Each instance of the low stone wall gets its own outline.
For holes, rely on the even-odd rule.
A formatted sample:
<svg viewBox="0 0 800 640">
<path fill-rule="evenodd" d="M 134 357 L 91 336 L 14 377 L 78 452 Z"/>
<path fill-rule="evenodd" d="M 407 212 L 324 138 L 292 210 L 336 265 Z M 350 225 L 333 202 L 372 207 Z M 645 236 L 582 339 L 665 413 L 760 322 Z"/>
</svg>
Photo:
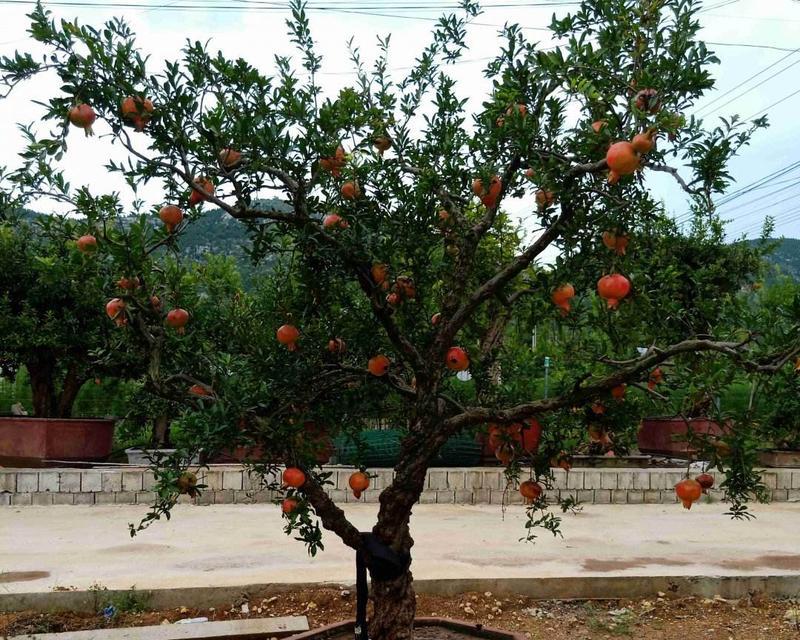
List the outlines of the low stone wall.
<svg viewBox="0 0 800 640">
<path fill-rule="evenodd" d="M 150 504 L 155 498 L 153 473 L 145 468 L 122 467 L 101 469 L 0 469 L 0 506 L 120 504 Z M 567 472 L 556 468 L 554 488 L 547 493 L 554 498 L 567 495 L 583 503 L 596 504 L 655 504 L 676 502 L 673 487 L 683 476 L 685 470 L 678 468 L 639 469 L 577 469 Z M 439 468 L 428 471 L 426 488 L 420 498 L 420 503 L 483 504 L 520 503 L 518 491 L 506 490 L 503 470 L 495 467 L 478 468 Z M 201 504 L 272 502 L 273 492 L 261 489 L 257 479 L 241 466 L 214 465 L 209 469 L 198 470 L 199 481 L 208 486 L 195 500 L 182 495 L 181 502 Z M 770 491 L 772 501 L 800 501 L 800 469 L 770 469 L 762 471 L 762 479 Z M 348 480 L 353 468 L 332 466 L 324 469 L 332 473 L 331 480 L 334 484 L 328 491 L 339 503 L 356 502 L 348 486 Z M 361 502 L 377 502 L 380 491 L 392 480 L 392 469 L 375 469 L 370 489 L 363 493 Z M 712 499 L 722 500 L 723 495 L 720 490 L 711 490 Z M 722 480 L 721 474 L 714 474 L 718 485 Z"/>
</svg>

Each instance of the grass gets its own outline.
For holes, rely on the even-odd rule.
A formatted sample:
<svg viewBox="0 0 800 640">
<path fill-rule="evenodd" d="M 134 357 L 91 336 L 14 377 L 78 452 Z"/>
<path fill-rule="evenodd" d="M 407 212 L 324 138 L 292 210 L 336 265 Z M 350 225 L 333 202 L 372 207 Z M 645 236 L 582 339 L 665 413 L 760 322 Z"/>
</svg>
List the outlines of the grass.
<svg viewBox="0 0 800 640">
<path fill-rule="evenodd" d="M 609 615 L 607 611 L 595 611 L 591 603 L 586 604 L 587 615 L 586 626 L 594 634 L 598 634 L 618 636 L 633 636 L 633 627 L 637 619 L 635 613 L 629 610 L 614 616 Z"/>
</svg>

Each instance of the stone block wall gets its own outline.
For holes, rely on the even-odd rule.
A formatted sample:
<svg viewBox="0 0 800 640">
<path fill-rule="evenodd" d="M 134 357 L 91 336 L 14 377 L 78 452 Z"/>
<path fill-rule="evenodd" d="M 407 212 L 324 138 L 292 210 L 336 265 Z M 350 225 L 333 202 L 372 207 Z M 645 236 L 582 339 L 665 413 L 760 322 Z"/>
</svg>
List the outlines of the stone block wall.
<svg viewBox="0 0 800 640">
<path fill-rule="evenodd" d="M 88 505 L 93 504 L 151 504 L 154 499 L 154 476 L 147 468 L 119 467 L 99 469 L 18 469 L 0 468 L 0 506 Z M 673 487 L 684 475 L 681 468 L 635 469 L 601 469 L 577 468 L 568 472 L 556 468 L 554 487 L 547 492 L 552 498 L 569 496 L 578 501 L 590 504 L 659 504 L 676 502 Z M 522 501 L 517 491 L 507 489 L 502 469 L 495 467 L 439 468 L 429 470 L 425 489 L 420 498 L 420 503 L 461 504 L 485 504 L 518 503 Z M 241 503 L 271 502 L 275 496 L 260 487 L 259 481 L 240 465 L 215 465 L 198 471 L 200 483 L 208 486 L 195 500 L 183 495 L 180 501 L 199 505 Z M 770 491 L 773 502 L 800 501 L 800 469 L 767 469 L 762 472 L 762 479 Z M 332 466 L 325 469 L 331 473 L 332 486 L 327 491 L 339 503 L 357 502 L 348 487 L 348 480 L 353 468 Z M 381 490 L 392 481 L 392 469 L 374 469 L 370 488 L 362 496 L 360 502 L 376 503 Z M 724 497 L 720 490 L 711 490 L 711 497 L 720 500 Z M 717 485 L 723 479 L 716 473 Z"/>
</svg>

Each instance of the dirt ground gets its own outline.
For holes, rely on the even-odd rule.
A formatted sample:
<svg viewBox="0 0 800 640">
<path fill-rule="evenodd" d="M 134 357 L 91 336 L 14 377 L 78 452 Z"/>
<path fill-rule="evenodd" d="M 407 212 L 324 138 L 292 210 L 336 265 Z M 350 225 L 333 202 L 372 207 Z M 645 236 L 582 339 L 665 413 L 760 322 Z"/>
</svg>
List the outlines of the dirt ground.
<svg viewBox="0 0 800 640">
<path fill-rule="evenodd" d="M 456 618 L 508 630 L 521 631 L 532 640 L 591 640 L 622 638 L 657 640 L 800 640 L 800 603 L 796 601 L 778 601 L 757 597 L 735 600 L 696 598 L 670 598 L 667 593 L 648 599 L 628 601 L 535 601 L 529 598 L 494 594 L 487 592 L 447 597 L 418 595 L 418 614 Z M 37 613 L 0 613 L 0 637 L 107 627 L 128 627 L 171 623 L 184 618 L 207 617 L 211 620 L 292 615 L 307 615 L 311 628 L 354 617 L 355 594 L 341 589 L 321 588 L 313 590 L 300 590 L 277 595 L 252 595 L 225 608 L 199 609 L 188 606 L 164 611 L 131 612 L 146 605 L 146 598 L 135 593 L 117 603 L 117 613 L 108 621 L 101 615 L 70 613 L 45 614 Z"/>
</svg>

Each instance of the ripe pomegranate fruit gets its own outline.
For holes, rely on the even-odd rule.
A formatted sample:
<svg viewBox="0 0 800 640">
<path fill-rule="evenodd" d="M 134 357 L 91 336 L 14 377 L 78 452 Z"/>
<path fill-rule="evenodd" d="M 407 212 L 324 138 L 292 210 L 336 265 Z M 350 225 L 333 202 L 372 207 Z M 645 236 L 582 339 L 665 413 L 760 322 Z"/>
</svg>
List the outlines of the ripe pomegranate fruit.
<svg viewBox="0 0 800 640">
<path fill-rule="evenodd" d="M 337 177 L 341 176 L 341 170 L 344 166 L 346 162 L 346 156 L 342 146 L 338 146 L 335 152 L 334 156 L 320 158 L 320 166 L 324 171 L 329 172 L 334 176 Z"/>
<path fill-rule="evenodd" d="M 195 384 L 188 388 L 189 394 L 202 397 L 209 397 L 213 395 L 210 391 L 203 386 L 199 384 Z"/>
<path fill-rule="evenodd" d="M 88 104 L 84 103 L 80 103 L 72 107 L 68 114 L 68 118 L 71 124 L 84 130 L 86 137 L 93 136 L 92 124 L 96 121 L 96 115 L 92 107 Z"/>
<path fill-rule="evenodd" d="M 218 156 L 220 164 L 227 170 L 234 168 L 241 162 L 242 154 L 238 151 L 232 148 L 225 148 L 220 151 Z"/>
<path fill-rule="evenodd" d="M 571 306 L 570 301 L 575 295 L 574 287 L 569 283 L 558 286 L 553 292 L 551 296 L 552 301 L 556 306 L 560 308 L 561 313 L 564 317 L 569 313 Z"/>
<path fill-rule="evenodd" d="M 553 205 L 555 199 L 554 192 L 547 190 L 540 190 L 542 189 L 536 191 L 535 195 L 535 199 L 537 206 L 539 210 L 543 210 Z"/>
<path fill-rule="evenodd" d="M 630 282 L 626 277 L 619 274 L 612 274 L 601 277 L 597 284 L 598 295 L 607 301 L 607 305 L 609 309 L 613 309 L 617 307 L 620 301 L 627 296 L 630 290 Z"/>
<path fill-rule="evenodd" d="M 598 120 L 593 122 L 591 126 L 594 132 L 596 133 L 600 133 L 600 132 L 607 124 L 608 123 L 604 120 Z"/>
<path fill-rule="evenodd" d="M 611 389 L 611 396 L 617 400 L 620 400 L 624 398 L 626 394 L 627 386 L 628 385 L 622 384 L 616 386 Z"/>
<path fill-rule="evenodd" d="M 346 353 L 346 342 L 341 338 L 337 337 L 329 340 L 328 345 L 328 351 L 331 353 L 341 355 Z"/>
<path fill-rule="evenodd" d="M 343 184 L 341 188 L 341 195 L 344 199 L 349 200 L 355 200 L 361 196 L 361 190 L 357 182 L 353 181 L 348 181 Z"/>
<path fill-rule="evenodd" d="M 176 481 L 177 488 L 180 494 L 187 494 L 193 497 L 198 493 L 196 488 L 198 479 L 195 473 L 186 471 L 181 474 Z"/>
<path fill-rule="evenodd" d="M 489 429 L 488 436 L 488 448 L 492 451 L 496 451 L 499 447 L 507 446 L 512 448 L 516 447 L 527 453 L 532 454 L 537 452 L 540 444 L 542 429 L 541 424 L 535 419 L 531 418 L 523 423 L 515 423 L 505 426 L 492 425 Z"/>
<path fill-rule="evenodd" d="M 194 180 L 193 184 L 202 191 L 192 188 L 189 198 L 189 206 L 192 207 L 197 205 L 204 201 L 208 201 L 209 197 L 214 195 L 215 190 L 213 182 L 207 178 L 201 178 Z"/>
<path fill-rule="evenodd" d="M 638 91 L 635 97 L 635 106 L 641 111 L 652 113 L 657 113 L 662 105 L 657 91 L 651 87 Z"/>
<path fill-rule="evenodd" d="M 185 309 L 179 308 L 175 308 L 168 312 L 166 319 L 167 324 L 172 328 L 176 329 L 177 333 L 181 335 L 185 333 L 185 327 L 189 320 L 189 314 Z"/>
<path fill-rule="evenodd" d="M 472 189 L 474 194 L 479 197 L 483 205 L 488 208 L 494 208 L 502 190 L 502 180 L 496 175 L 491 178 L 488 188 L 485 188 L 482 179 L 478 178 L 473 181 Z"/>
<path fill-rule="evenodd" d="M 513 459 L 514 456 L 512 447 L 508 445 L 503 445 L 498 447 L 494 453 L 497 460 L 501 462 L 504 466 L 508 466 Z"/>
<path fill-rule="evenodd" d="M 702 489 L 703 493 L 707 493 L 707 491 L 713 487 L 715 482 L 714 478 L 711 474 L 707 473 L 703 473 L 698 475 L 695 479 Z"/>
<path fill-rule="evenodd" d="M 138 277 L 130 278 L 126 277 L 122 277 L 116 283 L 119 288 L 123 290 L 131 291 L 136 289 L 140 287 L 141 283 Z"/>
<path fill-rule="evenodd" d="M 647 131 L 636 135 L 631 141 L 632 146 L 636 152 L 643 155 L 651 151 L 655 143 L 655 134 L 656 130 L 651 128 Z"/>
<path fill-rule="evenodd" d="M 613 251 L 618 255 L 625 255 L 627 246 L 629 242 L 629 237 L 624 234 L 619 234 L 613 231 L 605 231 L 602 235 L 602 242 L 607 248 Z"/>
<path fill-rule="evenodd" d="M 402 301 L 400 294 L 396 292 L 392 292 L 386 296 L 386 303 L 391 306 L 395 307 L 400 305 Z"/>
<path fill-rule="evenodd" d="M 519 491 L 524 498 L 529 501 L 534 501 L 540 498 L 543 493 L 543 487 L 538 483 L 531 480 L 526 480 L 520 484 Z"/>
<path fill-rule="evenodd" d="M 95 236 L 88 234 L 80 237 L 76 242 L 76 246 L 79 251 L 86 254 L 93 253 L 97 248 L 97 240 Z"/>
<path fill-rule="evenodd" d="M 152 101 L 148 99 L 138 96 L 134 97 L 128 96 L 122 102 L 121 107 L 121 111 L 123 119 L 131 123 L 136 131 L 143 131 L 147 124 L 151 120 L 154 109 Z"/>
<path fill-rule="evenodd" d="M 441 319 L 441 313 L 435 313 L 431 318 L 431 325 L 436 326 L 440 323 Z"/>
<path fill-rule="evenodd" d="M 525 172 L 525 177 L 530 180 L 533 180 L 535 177 L 535 172 L 533 168 L 529 167 Z"/>
<path fill-rule="evenodd" d="M 306 475 L 301 469 L 294 467 L 287 467 L 282 474 L 282 479 L 284 486 L 299 489 L 306 483 Z"/>
<path fill-rule="evenodd" d="M 607 163 L 610 170 L 622 176 L 634 173 L 640 167 L 640 158 L 634 147 L 630 142 L 624 141 L 620 141 L 611 145 L 607 151 L 606 158 Z"/>
<path fill-rule="evenodd" d="M 360 471 L 352 473 L 349 478 L 348 483 L 356 499 L 360 499 L 362 492 L 368 488 L 370 483 L 370 478 L 366 473 Z"/>
<path fill-rule="evenodd" d="M 596 415 L 602 415 L 606 412 L 606 407 L 600 402 L 596 402 L 592 404 L 591 408 L 592 412 Z"/>
<path fill-rule="evenodd" d="M 287 347 L 288 351 L 295 351 L 297 348 L 297 341 L 300 335 L 299 330 L 294 325 L 288 324 L 284 324 L 277 329 L 276 333 L 276 337 L 279 343 Z"/>
<path fill-rule="evenodd" d="M 373 138 L 373 145 L 378 151 L 381 156 L 389 149 L 391 148 L 392 144 L 391 138 L 385 135 L 378 135 Z"/>
<path fill-rule="evenodd" d="M 159 211 L 159 218 L 165 225 L 168 233 L 172 233 L 177 226 L 181 223 L 184 217 L 183 211 L 177 205 L 164 205 Z"/>
<path fill-rule="evenodd" d="M 381 263 L 374 263 L 371 268 L 371 274 L 372 278 L 376 285 L 386 285 L 388 288 L 388 265 Z"/>
<path fill-rule="evenodd" d="M 468 369 L 470 362 L 466 351 L 459 347 L 451 347 L 448 351 L 446 357 L 446 365 L 450 370 L 457 371 L 462 371 Z"/>
<path fill-rule="evenodd" d="M 406 299 L 414 299 L 416 296 L 416 289 L 415 284 L 412 278 L 408 276 L 398 276 L 395 285 L 396 290 Z"/>
<path fill-rule="evenodd" d="M 295 511 L 298 507 L 299 503 L 296 499 L 292 498 L 287 498 L 282 501 L 281 506 L 282 513 L 289 515 Z"/>
<path fill-rule="evenodd" d="M 650 373 L 648 381 L 648 388 L 652 391 L 655 387 L 655 386 L 663 380 L 663 376 L 662 372 L 660 368 L 656 368 Z"/>
<path fill-rule="evenodd" d="M 114 298 L 106 303 L 106 312 L 109 318 L 115 321 L 117 326 L 122 326 L 127 324 L 127 317 L 125 313 L 126 304 L 121 298 Z"/>
<path fill-rule="evenodd" d="M 607 179 L 607 182 L 612 185 L 616 184 L 619 182 L 621 175 L 615 171 L 609 171 Z"/>
<path fill-rule="evenodd" d="M 349 223 L 343 218 L 336 213 L 331 213 L 326 215 L 323 219 L 323 227 L 328 230 L 337 229 L 345 229 L 349 227 Z"/>
<path fill-rule="evenodd" d="M 693 503 L 700 499 L 703 489 L 701 485 L 695 480 L 687 478 L 675 484 L 675 491 L 677 496 L 683 504 L 684 508 L 690 509 Z"/>
<path fill-rule="evenodd" d="M 387 374 L 390 366 L 390 359 L 384 355 L 380 354 L 371 358 L 368 362 L 368 370 L 373 376 L 380 377 Z"/>
</svg>

